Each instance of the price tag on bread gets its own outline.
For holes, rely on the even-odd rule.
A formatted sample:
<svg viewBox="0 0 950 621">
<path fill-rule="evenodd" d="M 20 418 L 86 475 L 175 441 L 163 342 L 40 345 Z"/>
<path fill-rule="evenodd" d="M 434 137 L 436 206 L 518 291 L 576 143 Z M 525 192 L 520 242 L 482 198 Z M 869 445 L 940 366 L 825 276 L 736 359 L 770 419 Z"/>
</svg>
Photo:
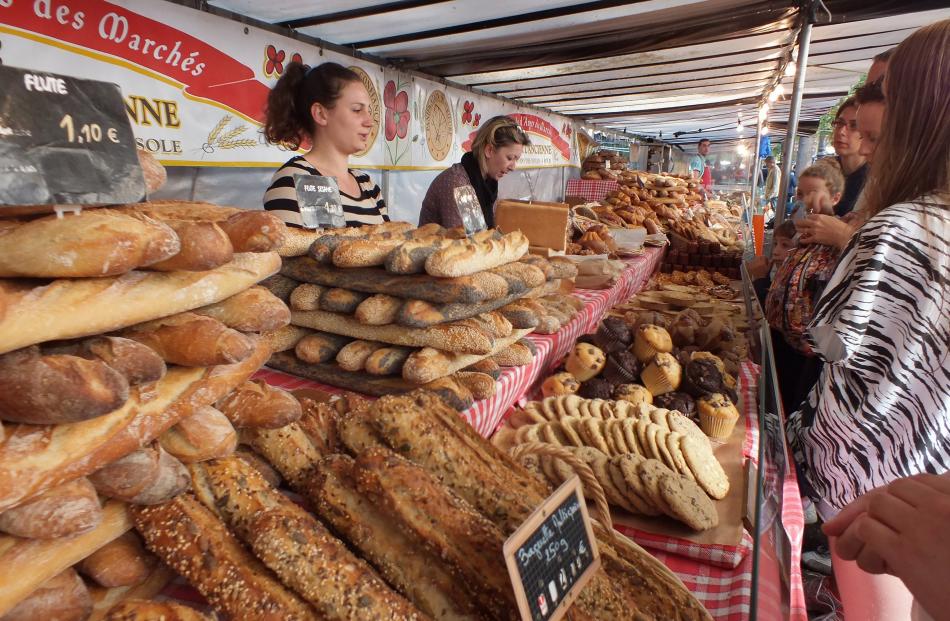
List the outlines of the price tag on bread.
<svg viewBox="0 0 950 621">
<path fill-rule="evenodd" d="M 512 582 L 521 617 L 525 621 L 556 621 L 564 616 L 578 595 L 600 566 L 600 559 L 579 477 L 572 476 L 538 507 L 504 544 L 503 552 Z"/>
<path fill-rule="evenodd" d="M 458 212 L 460 216 L 466 234 L 470 236 L 479 231 L 485 230 L 487 227 L 479 200 L 472 186 L 466 185 L 454 189 L 454 196 Z"/>
<path fill-rule="evenodd" d="M 117 204 L 138 202 L 145 194 L 145 182 L 136 152 L 134 137 L 119 87 L 115 84 L 0 66 L 0 81 L 5 85 L 0 94 L 0 182 L 0 206 L 83 204 Z M 38 206 L 35 212 L 50 211 Z"/>
<path fill-rule="evenodd" d="M 302 223 L 308 229 L 328 228 L 343 228 L 346 224 L 337 180 L 333 177 L 313 175 L 295 175 L 295 185 Z"/>
</svg>

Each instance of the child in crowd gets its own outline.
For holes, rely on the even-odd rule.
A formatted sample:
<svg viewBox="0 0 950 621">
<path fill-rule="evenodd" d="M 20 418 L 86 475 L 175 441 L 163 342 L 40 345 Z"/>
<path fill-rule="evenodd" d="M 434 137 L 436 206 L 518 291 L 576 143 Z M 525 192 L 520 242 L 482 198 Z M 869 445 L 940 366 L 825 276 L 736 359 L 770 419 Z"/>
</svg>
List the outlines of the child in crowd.
<svg viewBox="0 0 950 621">
<path fill-rule="evenodd" d="M 773 274 L 783 263 L 791 250 L 795 249 L 796 224 L 791 220 L 786 220 L 773 231 L 773 245 L 771 257 L 767 258 L 763 256 L 757 257 L 747 264 L 747 269 L 752 280 L 754 289 L 760 303 L 764 307 L 767 293 L 771 283 Z"/>
</svg>

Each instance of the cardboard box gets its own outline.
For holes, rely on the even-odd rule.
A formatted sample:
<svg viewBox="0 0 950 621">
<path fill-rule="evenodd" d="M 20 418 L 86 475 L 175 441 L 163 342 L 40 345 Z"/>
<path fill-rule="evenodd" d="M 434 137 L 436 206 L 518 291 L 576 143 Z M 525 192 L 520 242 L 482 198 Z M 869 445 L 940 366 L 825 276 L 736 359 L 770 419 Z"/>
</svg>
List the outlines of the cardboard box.
<svg viewBox="0 0 950 621">
<path fill-rule="evenodd" d="M 528 237 L 531 246 L 551 248 L 556 251 L 563 251 L 567 248 L 568 238 L 569 208 L 566 203 L 526 202 L 506 199 L 498 202 L 495 208 L 495 225 L 503 234 L 519 230 Z"/>
</svg>

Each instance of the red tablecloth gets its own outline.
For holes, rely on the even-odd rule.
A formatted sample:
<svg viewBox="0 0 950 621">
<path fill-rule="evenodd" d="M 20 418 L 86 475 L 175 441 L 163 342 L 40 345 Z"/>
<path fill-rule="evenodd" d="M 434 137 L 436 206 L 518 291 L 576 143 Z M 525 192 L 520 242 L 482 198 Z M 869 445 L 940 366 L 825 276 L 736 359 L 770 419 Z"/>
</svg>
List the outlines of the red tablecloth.
<svg viewBox="0 0 950 621">
<path fill-rule="evenodd" d="M 588 201 L 601 201 L 609 192 L 617 190 L 619 186 L 617 182 L 612 180 L 595 180 L 571 179 L 567 181 L 565 196 L 574 196 L 581 197 Z"/>
</svg>

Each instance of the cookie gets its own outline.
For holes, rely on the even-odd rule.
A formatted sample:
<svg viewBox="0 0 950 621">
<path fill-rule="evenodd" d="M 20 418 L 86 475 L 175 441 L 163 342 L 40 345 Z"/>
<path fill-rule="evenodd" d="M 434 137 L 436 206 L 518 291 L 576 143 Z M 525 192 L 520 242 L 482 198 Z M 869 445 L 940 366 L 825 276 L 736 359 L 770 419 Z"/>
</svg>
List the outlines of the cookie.
<svg viewBox="0 0 950 621">
<path fill-rule="evenodd" d="M 633 416 L 637 416 L 639 411 L 633 403 L 621 400 L 612 402 L 610 406 L 613 417 L 617 419 L 624 419 Z"/>
<path fill-rule="evenodd" d="M 635 453 L 639 455 L 643 455 L 643 449 L 639 442 L 636 430 L 637 423 L 637 419 L 630 418 L 622 421 L 621 426 L 625 441 L 630 453 Z"/>
<path fill-rule="evenodd" d="M 691 436 L 683 436 L 680 441 L 680 445 L 684 458 L 696 481 L 706 492 L 710 496 L 715 499 L 722 499 L 727 495 L 730 486 L 728 478 L 712 451 L 708 441 L 701 441 Z"/>
<path fill-rule="evenodd" d="M 614 443 L 618 450 L 618 454 L 623 454 L 637 451 L 628 446 L 623 428 L 624 422 L 623 420 L 616 420 L 613 425 L 609 427 L 609 430 L 614 439 Z"/>
<path fill-rule="evenodd" d="M 563 481 L 554 466 L 554 463 L 558 460 L 549 456 L 540 456 L 539 461 L 542 473 L 549 482 L 557 486 L 564 482 Z"/>
<path fill-rule="evenodd" d="M 649 422 L 646 431 L 646 436 L 648 445 L 647 450 L 648 454 L 647 457 L 662 461 L 658 446 L 657 434 L 661 431 L 660 427 Z"/>
<path fill-rule="evenodd" d="M 548 397 L 538 402 L 538 406 L 546 420 L 551 421 L 558 420 L 560 417 L 555 404 L 557 397 Z"/>
<path fill-rule="evenodd" d="M 673 471 L 676 472 L 677 468 L 672 456 L 667 446 L 667 437 L 670 432 L 659 426 L 655 436 L 658 452 L 657 458 Z"/>
<path fill-rule="evenodd" d="M 562 431 L 564 435 L 568 440 L 570 446 L 579 447 L 584 447 L 586 444 L 577 431 L 576 426 L 583 419 L 576 417 L 566 417 L 560 421 Z"/>
<path fill-rule="evenodd" d="M 686 416 L 675 411 L 668 411 L 666 415 L 668 424 L 671 431 L 675 431 L 687 436 L 691 436 L 708 444 L 708 439 L 696 423 Z"/>
<path fill-rule="evenodd" d="M 601 398 L 597 398 L 595 399 L 591 399 L 588 404 L 590 415 L 595 418 L 600 419 L 605 419 L 604 407 L 605 401 Z"/>
<path fill-rule="evenodd" d="M 694 482 L 677 475 L 671 473 L 660 477 L 658 488 L 661 497 L 669 511 L 669 515 L 682 522 L 694 530 L 701 531 L 713 528 L 719 524 L 718 515 L 715 505 L 704 492 L 702 488 Z"/>
<path fill-rule="evenodd" d="M 661 495 L 659 489 L 660 478 L 672 472 L 668 468 L 659 461 L 654 459 L 646 459 L 637 465 L 637 473 L 652 504 L 664 514 L 670 513 L 665 501 Z"/>
<path fill-rule="evenodd" d="M 652 458 L 651 448 L 647 436 L 647 430 L 652 424 L 647 418 L 641 418 L 637 420 L 635 427 L 637 440 L 643 456 L 648 458 Z"/>
<path fill-rule="evenodd" d="M 663 514 L 658 507 L 654 504 L 638 474 L 639 466 L 645 460 L 641 457 L 633 454 L 629 454 L 615 458 L 616 465 L 619 465 L 620 469 L 628 488 L 641 502 L 641 508 L 644 515 L 655 516 Z"/>
<path fill-rule="evenodd" d="M 586 445 L 595 448 L 607 455 L 612 454 L 607 444 L 603 433 L 604 421 L 598 419 L 590 418 L 581 420 L 579 431 L 580 436 L 586 440 Z"/>
<path fill-rule="evenodd" d="M 659 426 L 666 431 L 670 431 L 670 429 L 666 414 L 667 410 L 658 408 L 650 411 L 649 418 L 653 423 Z"/>
<path fill-rule="evenodd" d="M 608 473 L 614 485 L 621 493 L 627 504 L 624 508 L 635 514 L 649 514 L 653 508 L 635 492 L 627 483 L 617 457 L 609 460 L 607 466 Z"/>
<path fill-rule="evenodd" d="M 681 446 L 681 439 L 684 435 L 678 432 L 673 431 L 668 433 L 665 439 L 667 448 L 671 457 L 673 464 L 673 469 L 690 480 L 695 482 L 695 478 L 688 466 L 682 453 Z"/>
<path fill-rule="evenodd" d="M 623 452 L 617 444 L 616 441 L 616 437 L 612 430 L 619 424 L 619 421 L 615 419 L 604 420 L 603 430 L 602 430 L 604 438 L 609 450 L 608 455 L 613 456 Z"/>
<path fill-rule="evenodd" d="M 607 467 L 609 459 L 606 455 L 588 462 L 596 478 L 602 487 L 608 504 L 621 507 L 626 509 L 629 505 L 624 495 L 614 484 L 609 474 Z"/>
</svg>

